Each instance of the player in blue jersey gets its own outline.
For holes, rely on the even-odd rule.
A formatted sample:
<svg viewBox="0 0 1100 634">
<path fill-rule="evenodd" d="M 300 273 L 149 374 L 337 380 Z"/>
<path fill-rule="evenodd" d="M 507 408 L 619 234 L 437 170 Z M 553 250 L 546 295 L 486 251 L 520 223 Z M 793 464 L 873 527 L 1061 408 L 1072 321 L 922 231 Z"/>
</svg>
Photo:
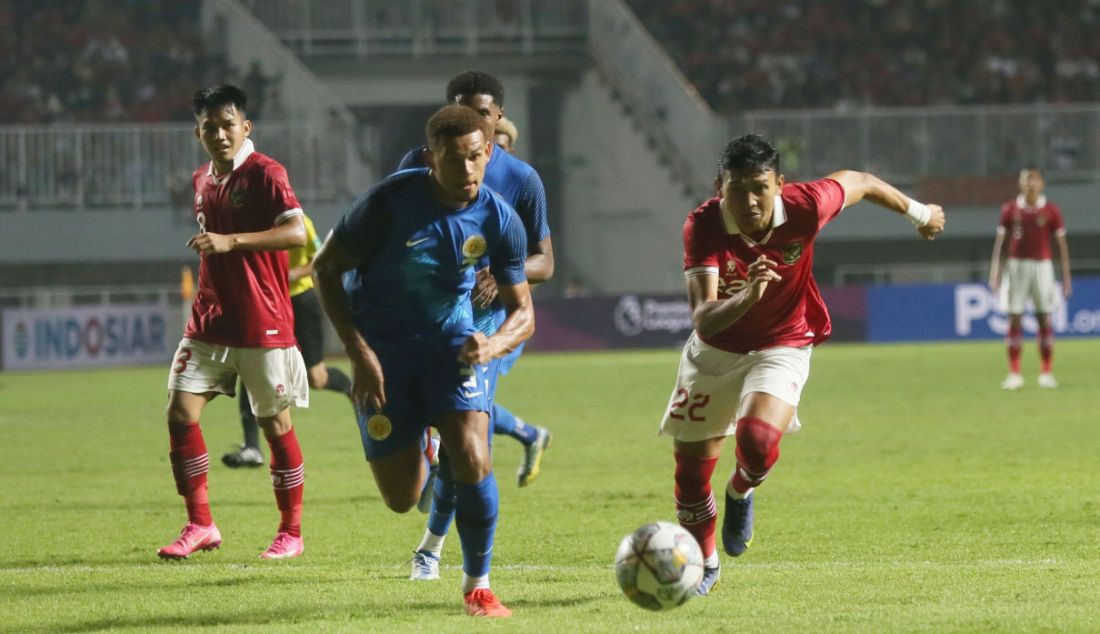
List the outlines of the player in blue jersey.
<svg viewBox="0 0 1100 634">
<path fill-rule="evenodd" d="M 415 506 L 426 477 L 423 441 L 427 425 L 438 428 L 447 459 L 441 468 L 454 484 L 456 521 L 463 552 L 463 590 L 467 613 L 480 616 L 510 616 L 510 611 L 500 603 L 489 588 L 488 576 L 498 509 L 497 485 L 491 469 L 489 434 L 490 383 L 496 362 L 520 346 L 534 331 L 534 315 L 524 270 L 527 248 L 523 227 L 511 206 L 482 183 L 486 166 L 493 153 L 491 124 L 467 107 L 449 104 L 433 115 L 427 125 L 429 169 L 406 170 L 390 176 L 358 200 L 332 231 L 314 262 L 315 276 L 324 307 L 352 360 L 353 390 L 364 449 L 378 487 L 387 507 L 403 513 Z M 479 264 L 486 260 L 507 317 L 490 337 L 475 329 L 472 296 Z"/>
<path fill-rule="evenodd" d="M 492 154 L 485 173 L 485 183 L 513 206 L 525 226 L 528 248 L 525 270 L 528 281 L 534 285 L 548 280 L 553 274 L 554 264 L 545 193 L 541 179 L 532 167 L 497 146 Z M 454 515 L 453 492 L 449 491 L 444 473 L 443 478 L 422 496 L 420 509 L 430 513 L 424 536 L 413 557 L 411 580 L 430 580 L 438 578 L 438 564 L 444 540 Z M 446 88 L 446 101 L 472 107 L 496 128 L 503 116 L 504 90 L 500 81 L 492 75 L 481 71 L 465 71 L 451 79 Z M 494 434 L 504 434 L 519 440 L 526 448 L 517 476 L 519 486 L 527 486 L 538 476 L 543 453 L 552 438 L 548 429 L 528 424 L 494 401 L 490 418 Z M 497 300 L 494 279 L 484 268 L 478 272 L 478 286 L 474 296 L 475 315 L 480 329 L 490 335 L 503 318 L 503 309 Z M 398 166 L 398 170 L 422 166 L 427 148 L 421 147 L 409 151 Z M 522 352 L 519 348 L 500 363 L 499 374 L 506 374 Z"/>
</svg>

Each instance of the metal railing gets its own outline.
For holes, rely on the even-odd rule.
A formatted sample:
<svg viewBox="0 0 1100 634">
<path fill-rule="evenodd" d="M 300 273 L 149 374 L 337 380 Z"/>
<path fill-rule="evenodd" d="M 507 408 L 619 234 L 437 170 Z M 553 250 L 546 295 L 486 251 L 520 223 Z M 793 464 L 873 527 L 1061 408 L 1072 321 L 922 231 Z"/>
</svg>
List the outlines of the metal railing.
<svg viewBox="0 0 1100 634">
<path fill-rule="evenodd" d="M 1037 164 L 1045 170 L 1048 180 L 1095 180 L 1100 166 L 1100 105 L 1096 104 L 1070 105 L 981 106 L 912 108 L 873 108 L 849 112 L 825 111 L 768 111 L 750 112 L 732 119 L 730 136 L 748 132 L 764 134 L 781 150 L 784 172 L 802 177 L 822 175 L 844 167 L 868 170 L 897 183 L 914 183 L 927 176 L 984 176 L 1010 174 L 1029 163 Z"/>
<path fill-rule="evenodd" d="M 193 195 L 190 178 L 195 169 L 209 161 L 194 135 L 191 124 L 38 126 L 0 126 L 0 210 L 22 210 L 38 208 L 162 208 L 172 204 L 188 206 Z M 346 159 L 349 140 L 344 129 L 315 132 L 293 125 L 265 121 L 256 127 L 252 135 L 258 150 L 282 162 L 299 197 L 313 201 L 346 198 L 348 191 Z"/>
<path fill-rule="evenodd" d="M 244 4 L 291 49 L 302 56 L 408 56 L 473 55 L 498 53 L 525 54 L 583 52 L 587 31 L 586 4 L 584 0 L 329 0 L 321 3 L 305 0 L 244 0 Z"/>
<path fill-rule="evenodd" d="M 832 268 L 831 285 L 836 286 L 976 282 L 984 283 L 988 280 L 990 261 L 957 261 L 959 262 L 913 263 L 900 262 L 867 264 L 841 264 Z M 1100 276 L 1100 259 L 1073 259 L 1071 263 L 1072 275 L 1076 277 L 1093 276 Z"/>
<path fill-rule="evenodd" d="M 608 81 L 619 98 L 666 157 L 674 173 L 687 189 L 706 195 L 709 190 L 718 151 L 724 141 L 726 125 L 710 108 L 664 50 L 653 38 L 629 8 L 620 0 L 589 0 L 589 49 L 602 76 Z"/>
</svg>

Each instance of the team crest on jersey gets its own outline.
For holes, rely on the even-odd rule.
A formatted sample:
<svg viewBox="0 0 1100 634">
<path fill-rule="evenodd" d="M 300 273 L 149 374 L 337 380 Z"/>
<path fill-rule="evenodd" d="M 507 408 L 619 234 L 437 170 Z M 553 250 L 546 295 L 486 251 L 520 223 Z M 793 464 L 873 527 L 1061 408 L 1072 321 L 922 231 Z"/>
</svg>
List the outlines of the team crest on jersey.
<svg viewBox="0 0 1100 634">
<path fill-rule="evenodd" d="M 794 242 L 782 246 L 782 256 L 785 264 L 792 264 L 798 261 L 802 254 L 803 245 L 799 242 Z"/>
<path fill-rule="evenodd" d="M 244 189 L 240 188 L 235 188 L 230 191 L 229 195 L 229 199 L 232 207 L 237 208 L 244 206 L 246 197 L 246 193 Z"/>
<path fill-rule="evenodd" d="M 1041 227 L 1046 226 L 1045 225 L 1047 221 L 1045 217 L 1041 215 L 1037 217 L 1035 221 L 1037 226 L 1041 228 Z"/>
<path fill-rule="evenodd" d="M 377 414 L 370 417 L 366 424 L 368 434 L 373 440 L 382 441 L 388 438 L 392 432 L 392 423 L 387 416 L 381 414 Z"/>
<path fill-rule="evenodd" d="M 487 246 L 486 240 L 480 235 L 474 235 L 467 239 L 462 246 L 462 253 L 465 259 L 480 259 L 485 253 Z"/>
</svg>

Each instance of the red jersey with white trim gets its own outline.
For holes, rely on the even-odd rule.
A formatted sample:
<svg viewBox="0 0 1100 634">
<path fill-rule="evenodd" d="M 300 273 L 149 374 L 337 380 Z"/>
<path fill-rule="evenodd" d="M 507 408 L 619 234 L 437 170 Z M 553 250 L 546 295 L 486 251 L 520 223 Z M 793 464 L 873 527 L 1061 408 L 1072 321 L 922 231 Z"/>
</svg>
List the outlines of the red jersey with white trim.
<svg viewBox="0 0 1100 634">
<path fill-rule="evenodd" d="M 1040 196 L 1035 207 L 1027 206 L 1025 198 L 1021 195 L 1014 200 L 1006 202 L 1002 206 L 999 228 L 1008 233 L 1008 257 L 1018 259 L 1051 260 L 1051 237 L 1065 231 L 1062 216 L 1057 206 L 1048 202 L 1045 196 Z"/>
<path fill-rule="evenodd" d="M 779 282 L 770 282 L 761 299 L 732 326 L 703 340 L 709 344 L 729 352 L 742 353 L 780 346 L 800 347 L 824 341 L 831 333 L 830 318 L 812 274 L 813 258 L 813 240 L 822 227 L 837 216 L 844 207 L 845 195 L 843 187 L 834 179 L 823 179 L 810 182 L 785 184 L 776 198 L 771 231 L 757 243 L 741 233 L 732 217 L 724 215 L 717 197 L 707 201 L 689 214 L 684 226 L 683 236 L 685 248 L 684 270 L 687 276 L 713 274 L 718 276 L 718 299 L 723 300 L 748 286 L 747 266 L 763 255 L 777 263 L 776 272 L 783 278 Z"/>
<path fill-rule="evenodd" d="M 288 256 L 285 250 L 273 251 L 233 251 L 221 254 L 201 254 L 197 289 L 192 308 L 192 316 L 185 330 L 185 337 L 217 345 L 250 348 L 283 348 L 295 346 L 294 317 L 288 293 Z M 285 168 L 276 161 L 252 149 L 251 141 L 247 140 L 234 161 L 234 168 L 228 175 L 216 176 L 208 165 L 200 168 L 192 175 L 196 194 L 194 206 L 200 230 L 221 234 L 260 232 L 270 229 L 303 211 L 289 183 Z"/>
</svg>

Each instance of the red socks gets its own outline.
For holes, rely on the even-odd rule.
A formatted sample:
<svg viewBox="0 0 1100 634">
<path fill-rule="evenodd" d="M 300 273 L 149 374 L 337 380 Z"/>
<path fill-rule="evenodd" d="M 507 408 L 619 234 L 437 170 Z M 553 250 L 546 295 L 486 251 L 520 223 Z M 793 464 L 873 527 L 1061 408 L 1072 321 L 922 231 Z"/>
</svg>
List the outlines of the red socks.
<svg viewBox="0 0 1100 634">
<path fill-rule="evenodd" d="M 304 482 L 304 467 L 302 455 L 295 431 L 292 429 L 281 436 L 267 439 L 271 452 L 270 472 L 277 504 L 283 517 L 278 530 L 297 537 L 301 535 L 301 522 Z"/>
<path fill-rule="evenodd" d="M 719 457 L 703 458 L 689 457 L 675 452 L 676 467 L 675 472 L 675 498 L 678 518 L 680 525 L 693 535 L 701 547 L 705 558 L 716 552 L 715 539 L 717 509 L 710 482 Z"/>
<path fill-rule="evenodd" d="M 185 426 L 169 426 L 170 438 L 170 459 L 178 493 L 185 498 L 188 522 L 207 527 L 213 523 L 208 503 L 207 478 L 209 460 L 199 422 L 191 422 Z"/>
<path fill-rule="evenodd" d="M 751 417 L 743 417 L 736 422 L 736 449 L 737 467 L 730 482 L 733 489 L 742 494 L 759 485 L 765 478 L 779 456 L 779 444 L 782 434 L 778 428 L 760 419 Z"/>
<path fill-rule="evenodd" d="M 1047 374 L 1051 373 L 1054 342 L 1054 332 L 1052 327 L 1040 328 L 1038 335 L 1041 360 L 1041 372 Z M 1017 372 L 1018 370 L 1018 361 L 1017 363 Z"/>
<path fill-rule="evenodd" d="M 1010 325 L 1009 329 L 1006 336 L 1006 341 L 1008 352 L 1010 373 L 1016 374 L 1020 374 L 1020 360 L 1022 344 L 1022 326 L 1018 325 L 1014 327 Z"/>
</svg>

